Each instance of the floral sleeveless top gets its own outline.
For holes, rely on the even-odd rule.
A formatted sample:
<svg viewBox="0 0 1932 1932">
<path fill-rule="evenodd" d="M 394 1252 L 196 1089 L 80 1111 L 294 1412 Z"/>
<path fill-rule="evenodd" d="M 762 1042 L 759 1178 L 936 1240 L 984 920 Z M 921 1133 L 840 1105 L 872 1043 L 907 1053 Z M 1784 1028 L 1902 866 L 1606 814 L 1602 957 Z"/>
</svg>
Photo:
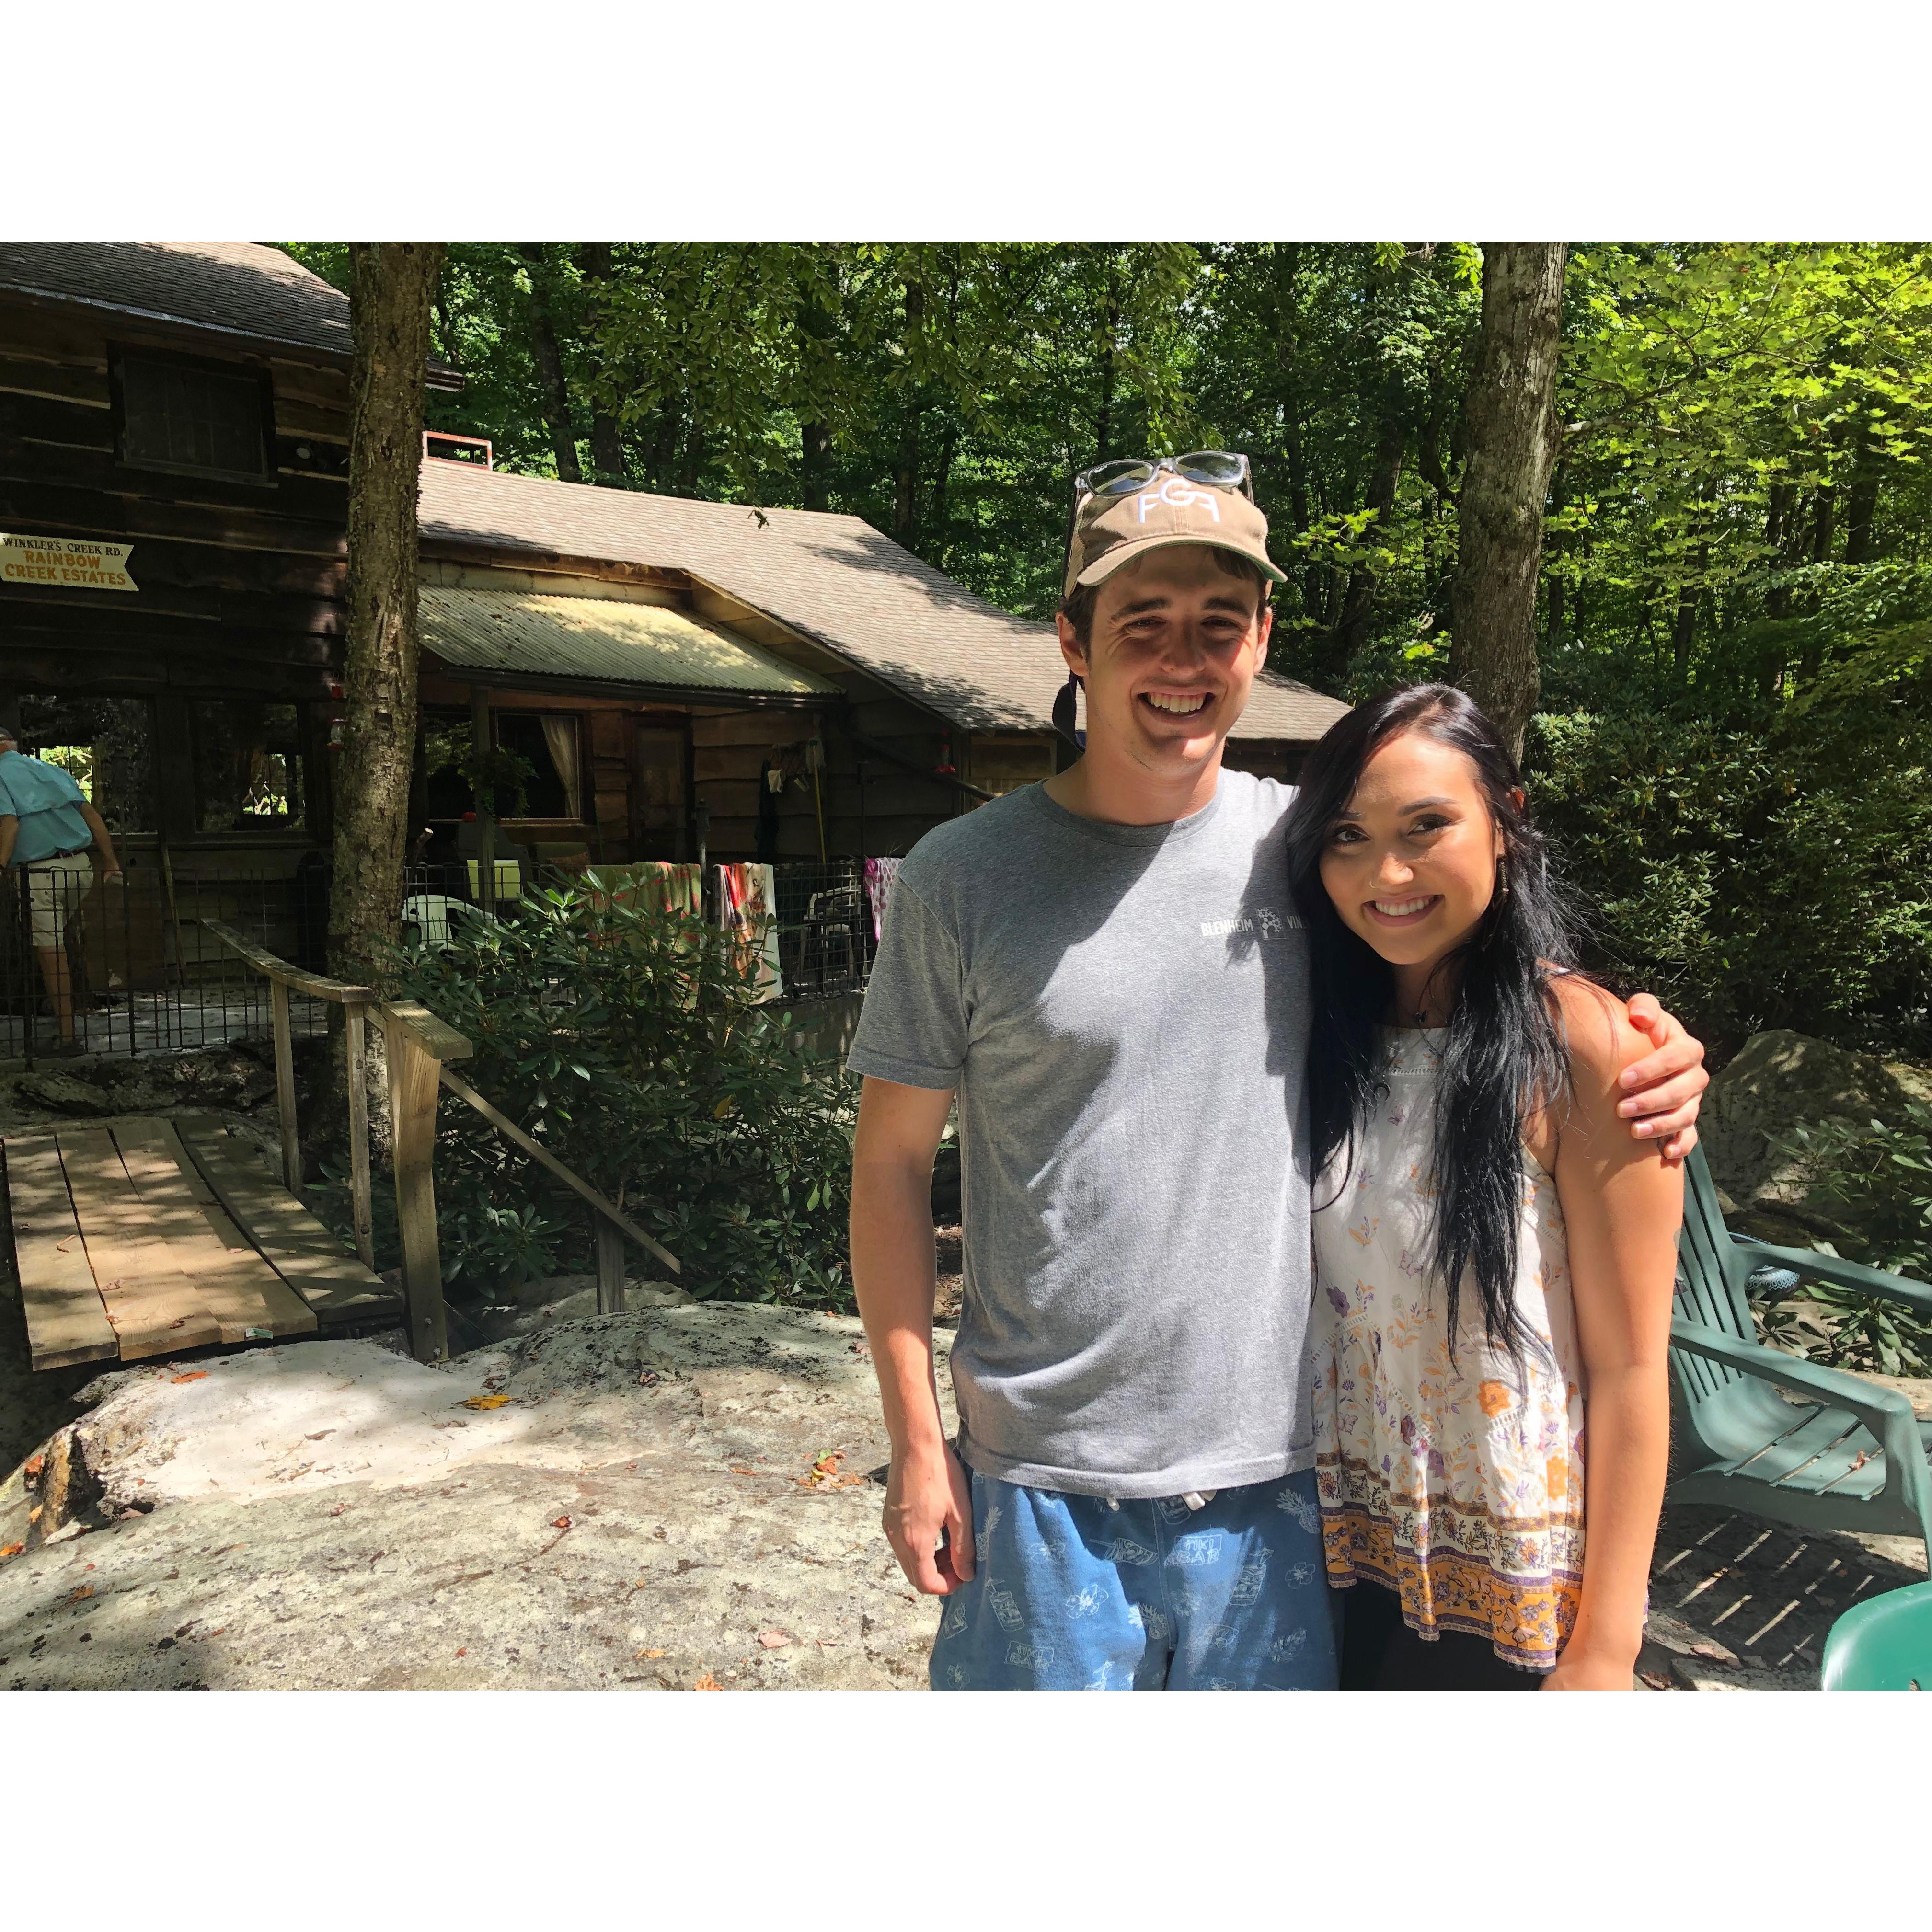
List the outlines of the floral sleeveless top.
<svg viewBox="0 0 1932 1932">
<path fill-rule="evenodd" d="M 1351 1166 L 1335 1186 L 1342 1156 L 1315 1190 L 1315 1307 L 1311 1326 L 1318 1483 L 1329 1582 L 1339 1588 L 1366 1579 L 1398 1594 L 1406 1624 L 1430 1640 L 1446 1630 L 1487 1637 L 1498 1658 L 1529 1670 L 1548 1670 L 1570 1634 L 1580 1605 L 1583 1566 L 1584 1402 L 1563 1218 L 1553 1178 L 1524 1150 L 1516 1304 L 1542 1351 L 1526 1349 L 1521 1366 L 1487 1340 L 1473 1281 L 1462 1292 L 1453 1360 L 1442 1293 L 1426 1268 L 1434 1089 L 1443 1034 L 1390 1030 L 1382 1035 L 1385 1094 L 1357 1139 Z"/>
</svg>

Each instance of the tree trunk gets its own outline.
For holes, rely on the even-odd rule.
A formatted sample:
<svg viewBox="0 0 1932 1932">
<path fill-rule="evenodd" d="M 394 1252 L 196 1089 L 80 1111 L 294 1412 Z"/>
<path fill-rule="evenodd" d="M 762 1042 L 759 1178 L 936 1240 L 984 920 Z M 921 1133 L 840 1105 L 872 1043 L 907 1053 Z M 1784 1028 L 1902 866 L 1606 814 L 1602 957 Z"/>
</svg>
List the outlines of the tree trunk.
<svg viewBox="0 0 1932 1932">
<path fill-rule="evenodd" d="M 1375 520 L 1364 535 L 1369 542 L 1380 542 L 1391 521 L 1399 490 L 1406 442 L 1407 422 L 1399 400 L 1393 396 L 1386 400 L 1366 506 L 1376 512 Z M 1351 571 L 1324 668 L 1331 677 L 1339 679 L 1368 638 L 1375 608 L 1376 572 L 1364 564 Z"/>
<path fill-rule="evenodd" d="M 1833 486 L 1822 486 L 1816 495 L 1811 542 L 1811 560 L 1815 565 L 1830 562 L 1834 536 L 1836 494 Z"/>
<path fill-rule="evenodd" d="M 1116 362 L 1120 315 L 1115 267 L 1110 258 L 1107 266 L 1100 352 L 1100 391 L 1095 426 L 1095 462 L 1107 460 L 1113 453 L 1115 431 L 1114 407 L 1118 377 Z"/>
<path fill-rule="evenodd" d="M 334 866 L 329 918 L 330 970 L 352 983 L 377 983 L 380 946 L 398 938 L 412 764 L 418 718 L 417 509 L 430 305 L 444 244 L 387 242 L 351 244 L 352 358 L 344 722 L 335 816 Z"/>
<path fill-rule="evenodd" d="M 560 478 L 573 483 L 583 481 L 565 374 L 550 307 L 543 247 L 537 242 L 519 243 L 518 250 L 530 268 L 530 316 L 533 359 L 544 400 L 544 413 Z"/>
<path fill-rule="evenodd" d="M 1282 443 L 1288 478 L 1290 515 L 1295 535 L 1305 535 L 1311 520 L 1310 493 L 1303 430 L 1304 406 L 1299 334 L 1296 325 L 1296 301 L 1302 260 L 1303 244 L 1289 242 L 1275 244 L 1274 256 L 1274 328 L 1282 420 Z M 1304 616 L 1316 616 L 1321 604 L 1321 566 L 1304 557 L 1290 570 Z"/>
<path fill-rule="evenodd" d="M 832 426 L 824 412 L 833 355 L 834 316 L 820 299 L 818 289 L 808 284 L 798 314 L 800 391 L 802 403 L 800 424 L 802 506 L 808 511 L 829 511 Z"/>
<path fill-rule="evenodd" d="M 1288 476 L 1291 514 L 1296 533 L 1305 533 L 1310 525 L 1310 505 L 1306 464 L 1301 434 L 1302 416 L 1299 336 L 1295 325 L 1295 310 L 1303 245 L 1295 242 L 1276 244 L 1272 261 L 1274 271 L 1273 292 L 1275 347 L 1282 417 L 1284 452 Z"/>
<path fill-rule="evenodd" d="M 1442 444 L 1444 425 L 1442 414 L 1433 410 L 1419 424 L 1417 441 L 1417 469 L 1436 496 L 1437 514 L 1446 510 L 1453 501 L 1454 494 L 1442 460 Z"/>
<path fill-rule="evenodd" d="M 695 497 L 706 454 L 706 443 L 703 423 L 694 420 L 688 425 L 675 478 L 675 486 L 677 494 Z"/>
<path fill-rule="evenodd" d="M 617 418 L 612 412 L 593 403 L 591 421 L 591 446 L 593 466 L 600 482 L 615 487 L 628 487 L 628 476 Z M 616 279 L 613 244 L 607 242 L 583 243 L 580 262 L 585 276 L 599 284 L 600 293 L 607 292 Z M 596 317 L 600 376 L 608 386 L 614 374 L 602 352 L 605 316 L 600 305 Z"/>
<path fill-rule="evenodd" d="M 673 479 L 682 418 L 672 404 L 668 402 L 661 406 L 650 446 L 649 476 L 652 488 L 657 490 L 668 489 Z"/>
<path fill-rule="evenodd" d="M 809 511 L 827 511 L 830 507 L 830 438 L 828 427 L 820 421 L 812 421 L 801 424 L 802 493 L 802 507 Z"/>
<path fill-rule="evenodd" d="M 1568 586 L 1560 568 L 1564 542 L 1546 536 L 1540 586 L 1544 607 L 1544 648 L 1556 649 L 1564 641 Z M 1552 472 L 1550 488 L 1550 506 L 1552 512 L 1560 512 L 1568 505 L 1569 477 L 1564 468 L 1559 464 Z M 1453 599 L 1454 581 L 1448 586 Z"/>
<path fill-rule="evenodd" d="M 958 430 L 956 422 L 948 422 L 928 494 L 927 527 L 938 542 L 944 543 L 948 516 L 950 476 L 956 455 Z"/>
<path fill-rule="evenodd" d="M 1113 404 L 1116 378 L 1114 346 L 1111 337 L 1104 344 L 1101 353 L 1100 393 L 1095 426 L 1094 446 L 1096 462 L 1106 460 L 1113 446 Z"/>
<path fill-rule="evenodd" d="M 1786 556 L 1792 495 L 1792 486 L 1786 484 L 1772 484 L 1768 490 L 1765 541 L 1771 568 L 1774 571 L 1784 568 L 1789 560 Z M 1788 588 L 1780 585 L 1767 590 L 1766 600 L 1767 614 L 1780 620 L 1790 614 L 1790 594 Z"/>
<path fill-rule="evenodd" d="M 1697 586 L 1686 584 L 1681 587 L 1672 627 L 1672 649 L 1673 673 L 1679 686 L 1687 682 L 1690 656 L 1696 636 L 1700 593 Z"/>
<path fill-rule="evenodd" d="M 1860 566 L 1874 561 L 1876 554 L 1874 527 L 1880 487 L 1878 470 L 1868 448 L 1862 450 L 1847 496 L 1845 562 Z"/>
<path fill-rule="evenodd" d="M 1833 486 L 1823 485 L 1815 493 L 1809 536 L 1809 561 L 1816 566 L 1830 562 L 1835 532 L 1836 492 Z M 1821 674 L 1824 660 L 1823 641 L 1814 635 L 1801 653 L 1799 673 L 1802 681 L 1808 687 Z M 1815 585 L 1802 598 L 1802 615 L 1815 616 L 1822 607 L 1823 591 Z"/>
<path fill-rule="evenodd" d="M 1559 438 L 1556 408 L 1567 244 L 1548 242 L 1484 244 L 1483 302 L 1476 358 L 1465 406 L 1466 456 L 1460 493 L 1459 560 L 1454 596 L 1451 664 L 1454 680 L 1484 708 L 1517 757 L 1538 694 L 1539 676 L 1534 625 L 1546 497 Z"/>
</svg>

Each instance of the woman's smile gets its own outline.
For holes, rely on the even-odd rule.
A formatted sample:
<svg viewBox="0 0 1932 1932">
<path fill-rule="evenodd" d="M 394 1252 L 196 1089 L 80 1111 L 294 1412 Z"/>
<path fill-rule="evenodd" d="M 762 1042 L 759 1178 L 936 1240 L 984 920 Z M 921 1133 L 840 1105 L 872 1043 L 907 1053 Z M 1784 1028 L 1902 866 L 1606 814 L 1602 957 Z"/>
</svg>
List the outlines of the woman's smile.
<svg viewBox="0 0 1932 1932">
<path fill-rule="evenodd" d="M 1442 902 L 1442 894 L 1428 894 L 1396 898 L 1376 898 L 1365 902 L 1365 914 L 1379 925 L 1404 928 L 1418 924 L 1433 912 Z"/>
</svg>

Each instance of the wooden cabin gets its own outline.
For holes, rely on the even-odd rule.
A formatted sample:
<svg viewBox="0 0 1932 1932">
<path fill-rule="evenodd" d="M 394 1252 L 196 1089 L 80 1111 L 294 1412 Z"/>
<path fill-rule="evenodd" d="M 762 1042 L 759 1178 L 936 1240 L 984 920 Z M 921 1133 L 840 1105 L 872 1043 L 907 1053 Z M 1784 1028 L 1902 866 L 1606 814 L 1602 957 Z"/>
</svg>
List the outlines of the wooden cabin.
<svg viewBox="0 0 1932 1932">
<path fill-rule="evenodd" d="M 84 762 L 94 800 L 116 832 L 130 882 L 112 962 L 95 960 L 95 984 L 186 971 L 197 916 L 245 918 L 273 900 L 278 949 L 313 958 L 320 948 L 320 883 L 304 898 L 293 884 L 305 860 L 313 876 L 332 837 L 328 746 L 340 674 L 346 569 L 350 345 L 346 299 L 277 249 L 247 244 L 4 244 L 0 260 L 0 711 L 32 752 L 53 746 Z M 181 916 L 165 938 L 159 908 L 170 902 Z M 100 921 L 89 921 L 90 948 L 105 944 Z M 454 384 L 451 372 L 433 367 L 431 382 Z"/>
<path fill-rule="evenodd" d="M 584 762 L 571 826 L 512 826 L 513 836 L 564 830 L 602 851 L 658 858 L 686 856 L 698 806 L 704 807 L 710 852 L 718 858 L 807 859 L 824 853 L 860 857 L 900 855 L 940 820 L 1053 772 L 1057 753 L 1051 708 L 1066 675 L 1052 625 L 1022 620 L 980 599 L 855 517 L 699 501 L 515 476 L 460 461 L 425 463 L 421 503 L 425 700 L 454 712 L 466 701 L 466 673 L 498 678 L 491 705 L 538 712 L 574 712 Z M 1232 765 L 1288 779 L 1343 706 L 1306 687 L 1264 674 L 1229 746 Z M 673 641 L 679 620 L 743 652 L 736 694 L 706 688 Z M 659 692 L 625 700 L 608 680 L 627 650 L 638 663 L 661 651 Z M 776 827 L 758 836 L 759 786 L 780 773 Z M 645 641 L 652 606 L 667 629 L 662 644 Z"/>
<path fill-rule="evenodd" d="M 242 926 L 283 956 L 321 964 L 344 624 L 350 338 L 347 298 L 277 249 L 250 243 L 0 244 L 0 710 L 25 746 L 83 762 L 95 801 L 118 834 L 132 885 L 110 946 L 99 920 L 87 922 L 96 986 L 191 979 L 203 949 L 182 936 L 207 916 Z M 421 494 L 422 729 L 411 830 L 424 856 L 458 857 L 469 798 L 458 768 L 479 718 L 530 770 L 524 805 L 502 831 L 539 860 L 615 862 L 644 859 L 835 862 L 902 854 L 933 824 L 1054 769 L 1051 706 L 1064 675 L 1051 626 L 1021 620 L 977 598 L 856 518 L 684 500 L 514 476 L 470 461 L 427 460 Z M 1306 688 L 1264 676 L 1230 746 L 1230 763 L 1286 777 L 1342 707 Z M 459 387 L 460 376 L 432 362 L 432 388 Z"/>
</svg>

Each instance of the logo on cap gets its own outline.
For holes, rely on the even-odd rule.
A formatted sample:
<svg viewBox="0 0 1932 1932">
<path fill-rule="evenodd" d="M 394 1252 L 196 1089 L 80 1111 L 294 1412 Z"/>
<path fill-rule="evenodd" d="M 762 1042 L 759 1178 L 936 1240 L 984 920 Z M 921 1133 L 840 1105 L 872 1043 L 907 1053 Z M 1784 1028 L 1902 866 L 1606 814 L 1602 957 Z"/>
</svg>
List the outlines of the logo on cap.
<svg viewBox="0 0 1932 1932">
<path fill-rule="evenodd" d="M 1166 475 L 1159 489 L 1140 494 L 1137 500 L 1139 522 L 1144 524 L 1150 508 L 1164 504 L 1179 508 L 1204 505 L 1217 524 L 1221 520 L 1214 491 L 1191 485 L 1178 475 Z"/>
</svg>

